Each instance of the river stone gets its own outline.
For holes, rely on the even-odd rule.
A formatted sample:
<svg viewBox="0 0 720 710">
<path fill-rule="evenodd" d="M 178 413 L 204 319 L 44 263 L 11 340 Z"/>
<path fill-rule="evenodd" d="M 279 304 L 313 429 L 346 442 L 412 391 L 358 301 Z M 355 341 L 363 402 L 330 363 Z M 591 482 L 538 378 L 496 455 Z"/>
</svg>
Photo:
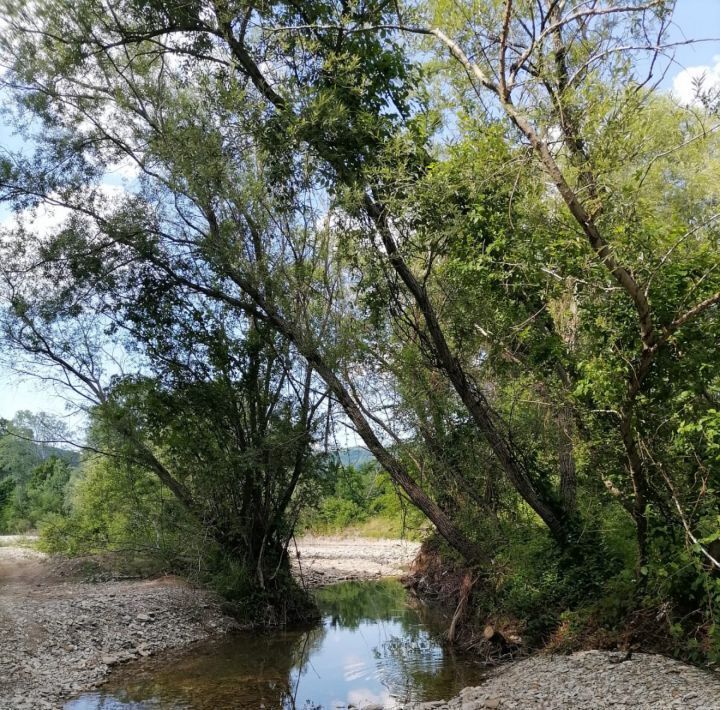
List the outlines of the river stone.
<svg viewBox="0 0 720 710">
<path fill-rule="evenodd" d="M 699 669 L 659 655 L 635 653 L 630 661 L 617 664 L 618 654 L 589 650 L 568 656 L 541 655 L 509 664 L 495 671 L 481 687 L 464 689 L 460 695 L 439 706 L 443 710 L 468 710 L 472 708 L 514 708 L 518 710 L 604 710 L 624 708 L 635 710 L 720 710 L 720 674 Z M 404 710 L 426 710 L 423 703 L 403 705 Z"/>
<path fill-rule="evenodd" d="M 212 593 L 169 581 L 165 583 L 122 581 L 89 584 L 82 582 L 59 582 L 51 576 L 40 593 L 29 595 L 26 582 L 0 584 L 0 639 L 3 652 L 0 656 L 0 710 L 62 708 L 67 697 L 97 686 L 118 663 L 131 660 L 133 655 L 150 655 L 166 649 L 182 647 L 238 627 L 236 623 L 222 614 L 218 600 Z M 15 564 L 15 549 L 0 547 L 0 561 L 10 560 Z M 162 622 L 149 623 L 158 612 L 149 610 L 162 610 Z M 137 619 L 146 616 L 147 623 Z M 49 577 L 53 571 L 48 564 Z"/>
</svg>

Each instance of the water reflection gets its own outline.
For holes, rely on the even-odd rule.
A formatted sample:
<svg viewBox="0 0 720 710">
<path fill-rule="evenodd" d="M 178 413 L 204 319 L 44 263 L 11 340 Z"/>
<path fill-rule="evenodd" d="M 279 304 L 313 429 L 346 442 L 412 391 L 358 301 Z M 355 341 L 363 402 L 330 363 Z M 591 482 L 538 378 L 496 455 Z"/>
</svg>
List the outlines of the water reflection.
<svg viewBox="0 0 720 710">
<path fill-rule="evenodd" d="M 378 582 L 347 582 L 317 591 L 317 600 L 323 615 L 322 623 L 309 628 L 280 631 L 272 634 L 241 633 L 224 641 L 193 648 L 192 652 L 135 664 L 116 672 L 101 693 L 87 694 L 67 704 L 65 710 L 107 710 L 161 708 L 203 710 L 207 708 L 329 709 L 378 703 L 391 707 L 404 701 L 447 698 L 466 685 L 480 683 L 480 668 L 466 659 L 456 657 L 444 650 L 433 635 L 446 626 L 446 621 L 435 618 L 426 608 L 409 604 L 402 586 L 393 580 Z"/>
</svg>

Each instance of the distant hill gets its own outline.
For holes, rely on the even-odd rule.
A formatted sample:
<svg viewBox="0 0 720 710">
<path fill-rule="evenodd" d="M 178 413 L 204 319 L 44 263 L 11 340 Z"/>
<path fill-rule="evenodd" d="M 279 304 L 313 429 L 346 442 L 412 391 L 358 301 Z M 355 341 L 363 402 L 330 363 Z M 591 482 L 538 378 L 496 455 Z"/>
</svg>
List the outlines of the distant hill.
<svg viewBox="0 0 720 710">
<path fill-rule="evenodd" d="M 343 466 L 359 466 L 371 462 L 375 460 L 374 456 L 364 447 L 349 447 L 351 448 L 341 449 L 335 452 Z"/>
</svg>

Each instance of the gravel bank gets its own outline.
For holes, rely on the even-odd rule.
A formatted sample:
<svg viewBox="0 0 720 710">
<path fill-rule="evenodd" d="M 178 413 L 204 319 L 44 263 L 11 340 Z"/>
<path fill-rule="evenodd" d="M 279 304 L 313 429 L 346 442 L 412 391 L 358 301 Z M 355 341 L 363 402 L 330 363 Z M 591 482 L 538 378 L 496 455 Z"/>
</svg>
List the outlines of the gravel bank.
<svg viewBox="0 0 720 710">
<path fill-rule="evenodd" d="M 237 627 L 233 621 L 222 614 L 218 599 L 206 591 L 193 588 L 174 577 L 148 581 L 120 581 L 92 584 L 70 581 L 57 574 L 57 569 L 34 550 L 10 546 L 14 542 L 0 537 L 0 591 L 0 710 L 62 708 L 62 699 L 101 684 L 112 666 L 209 638 Z M 485 708 L 512 708 L 526 710 L 603 710 L 611 708 L 670 710 L 720 710 L 720 676 L 659 656 L 637 653 L 627 662 L 612 663 L 617 654 L 593 651 L 566 656 L 538 656 L 500 668 L 481 687 L 467 688 L 454 700 L 406 705 L 405 710 L 481 710 Z M 311 587 L 349 579 L 371 579 L 402 574 L 417 552 L 418 544 L 401 541 L 327 538 L 315 537 L 298 540 L 299 559 L 291 548 L 296 573 Z"/>
<path fill-rule="evenodd" d="M 62 708 L 62 698 L 97 685 L 116 664 L 192 643 L 228 631 L 237 624 L 222 614 L 218 600 L 207 592 L 192 588 L 176 578 L 170 577 L 152 581 L 87 584 L 58 578 L 52 565 L 48 564 L 39 553 L 25 549 L 0 547 L 0 710 Z"/>
<path fill-rule="evenodd" d="M 314 536 L 307 536 L 297 540 L 297 551 L 292 545 L 289 550 L 294 572 L 297 578 L 308 587 L 316 587 L 343 581 L 373 579 L 399 576 L 405 573 L 419 551 L 420 543 L 401 540 L 326 537 Z"/>
<path fill-rule="evenodd" d="M 459 696 L 451 700 L 407 705 L 404 710 L 481 710 L 488 708 L 535 710 L 631 710 L 720 710 L 720 675 L 699 669 L 661 656 L 637 653 L 628 662 L 612 663 L 619 655 L 595 650 L 566 656 L 538 656 L 514 663 L 499 670 L 482 686 L 464 689 Z"/>
</svg>

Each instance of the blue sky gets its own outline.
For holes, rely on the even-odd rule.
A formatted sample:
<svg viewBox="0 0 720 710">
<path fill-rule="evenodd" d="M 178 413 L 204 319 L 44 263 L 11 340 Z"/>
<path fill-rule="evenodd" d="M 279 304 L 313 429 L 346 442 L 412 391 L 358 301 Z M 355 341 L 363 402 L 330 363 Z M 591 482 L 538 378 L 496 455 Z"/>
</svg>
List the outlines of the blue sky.
<svg viewBox="0 0 720 710">
<path fill-rule="evenodd" d="M 672 38 L 676 40 L 684 39 L 720 38 L 720 0 L 677 0 L 675 15 L 675 26 Z M 720 45 L 717 41 L 713 43 L 701 43 L 678 49 L 678 58 L 681 64 L 688 66 L 695 64 L 709 64 L 713 58 L 720 50 Z"/>
<path fill-rule="evenodd" d="M 713 42 L 704 42 L 676 48 L 674 61 L 663 83 L 664 88 L 673 89 L 681 95 L 690 90 L 693 77 L 705 73 L 712 80 L 720 82 L 720 33 L 720 0 L 677 0 L 674 26 L 671 33 L 671 41 L 682 41 L 686 39 L 715 38 Z M 33 380 L 21 380 L 9 368 L 0 366 L 0 418 L 10 418 L 19 410 L 43 411 L 59 414 L 66 412 L 66 401 L 55 393 L 52 387 Z M 18 148 L 17 144 L 0 122 L 0 146 Z M 0 209 L 0 219 L 7 214 Z"/>
<path fill-rule="evenodd" d="M 681 88 L 688 82 L 688 78 L 704 71 L 716 80 L 720 80 L 720 6 L 720 0 L 677 0 L 675 15 L 675 24 L 672 29 L 670 37 L 671 41 L 682 41 L 688 39 L 713 39 L 680 47 L 675 49 L 675 61 L 668 73 L 664 82 L 665 88 L 671 88 L 674 82 L 676 90 Z"/>
</svg>

